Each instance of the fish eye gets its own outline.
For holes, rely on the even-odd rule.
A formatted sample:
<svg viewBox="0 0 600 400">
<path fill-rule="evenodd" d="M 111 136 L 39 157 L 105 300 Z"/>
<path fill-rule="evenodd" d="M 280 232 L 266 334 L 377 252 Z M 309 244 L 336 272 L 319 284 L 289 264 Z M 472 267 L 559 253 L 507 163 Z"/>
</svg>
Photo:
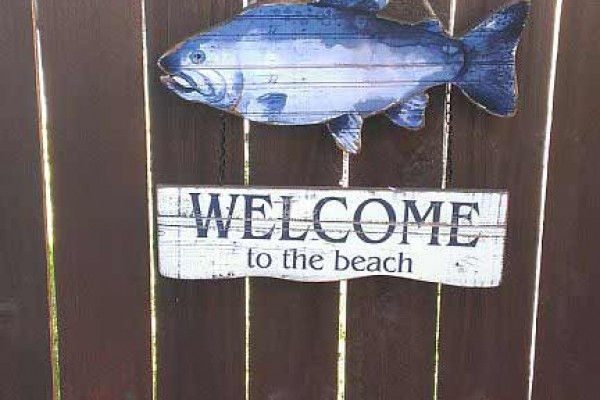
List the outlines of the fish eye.
<svg viewBox="0 0 600 400">
<path fill-rule="evenodd" d="M 191 62 L 195 64 L 199 64 L 205 61 L 206 57 L 205 53 L 203 51 L 200 50 L 190 53 L 189 57 Z"/>
</svg>

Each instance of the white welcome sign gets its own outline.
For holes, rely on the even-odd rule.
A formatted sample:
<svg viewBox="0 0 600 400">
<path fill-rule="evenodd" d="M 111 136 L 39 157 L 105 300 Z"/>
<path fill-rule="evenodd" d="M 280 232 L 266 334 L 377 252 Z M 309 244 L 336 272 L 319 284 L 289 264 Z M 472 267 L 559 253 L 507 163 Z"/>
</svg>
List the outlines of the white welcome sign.
<svg viewBox="0 0 600 400">
<path fill-rule="evenodd" d="M 158 227 L 159 269 L 162 276 L 179 279 L 217 279 L 243 277 L 272 277 L 300 281 L 331 281 L 381 275 L 470 287 L 493 287 L 501 284 L 508 198 L 507 192 L 488 192 L 376 189 L 306 189 L 223 187 L 181 187 L 159 186 L 158 191 Z"/>
</svg>

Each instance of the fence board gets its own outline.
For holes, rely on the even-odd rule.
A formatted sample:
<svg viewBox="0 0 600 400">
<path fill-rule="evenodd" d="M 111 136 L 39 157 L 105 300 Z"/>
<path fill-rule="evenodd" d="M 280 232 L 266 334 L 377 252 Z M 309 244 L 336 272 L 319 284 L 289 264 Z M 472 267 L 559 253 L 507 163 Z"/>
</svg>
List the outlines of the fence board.
<svg viewBox="0 0 600 400">
<path fill-rule="evenodd" d="M 451 187 L 459 187 L 508 189 L 510 194 L 508 235 L 503 282 L 498 289 L 481 291 L 444 287 L 442 302 L 441 344 L 440 399 L 524 399 L 527 395 L 528 363 L 532 316 L 532 307 L 538 230 L 539 194 L 547 105 L 549 70 L 552 55 L 551 46 L 555 0 L 536 0 L 532 5 L 532 11 L 517 58 L 520 87 L 519 111 L 516 117 L 504 120 L 487 114 L 478 109 L 454 88 L 452 99 L 452 170 Z M 457 11 L 457 32 L 465 32 L 496 9 L 506 4 L 505 0 L 467 0 L 459 3 Z"/>
<path fill-rule="evenodd" d="M 348 283 L 347 340 L 347 364 L 346 373 L 347 399 L 352 400 L 371 398 L 401 398 L 421 399 L 432 398 L 436 309 L 436 284 L 387 279 L 383 277 L 352 281 Z M 427 111 L 425 129 L 415 132 L 393 126 L 385 117 L 380 116 L 367 121 L 363 133 L 363 152 L 351 160 L 350 181 L 352 186 L 389 187 L 440 187 L 442 180 L 442 168 L 445 88 L 441 87 L 430 91 L 430 104 Z M 391 9 L 386 11 L 386 16 L 415 22 L 425 17 L 428 13 L 418 1 L 402 1 L 391 4 Z M 444 25 L 448 23 L 449 1 L 430 2 Z M 419 7 L 424 11 L 416 12 Z"/>
<path fill-rule="evenodd" d="M 163 184 L 211 184 L 218 183 L 239 184 L 243 183 L 243 140 L 241 120 L 218 112 L 202 105 L 187 103 L 168 92 L 159 82 L 160 71 L 155 65 L 157 58 L 169 48 L 189 36 L 224 20 L 241 9 L 241 1 L 215 0 L 190 0 L 180 1 L 146 0 L 149 60 L 154 181 Z M 228 281 L 178 281 L 158 277 L 157 288 L 158 348 L 158 398 L 171 399 L 209 398 L 214 399 L 243 399 L 245 391 L 244 380 L 245 351 L 244 318 L 244 280 Z"/>
<path fill-rule="evenodd" d="M 335 394 L 337 343 L 338 284 L 303 284 L 262 280 L 254 280 L 252 288 L 251 382 L 251 392 L 257 399 L 275 395 L 288 396 L 294 392 L 294 398 L 333 398 Z M 324 127 L 297 128 L 269 127 L 254 124 L 251 139 L 251 183 L 261 185 L 336 185 L 341 177 L 341 154 L 332 149 L 332 140 Z M 425 16 L 426 12 L 416 12 L 415 1 L 396 1 L 386 15 L 416 20 Z M 363 153 L 356 158 L 372 160 L 385 153 L 367 155 L 369 145 L 381 149 L 390 149 L 389 142 L 369 143 L 368 136 L 373 130 L 365 131 Z M 364 184 L 374 186 L 373 178 L 380 175 L 381 170 L 371 170 L 370 181 L 365 179 Z M 380 377 L 375 377 L 379 370 L 372 375 L 374 385 L 380 384 Z M 279 326 L 284 326 L 289 333 L 282 335 Z M 439 128 L 441 140 L 441 119 L 435 123 Z M 388 180 L 382 185 L 390 185 L 394 181 Z M 405 158 L 400 163 L 404 166 Z"/>
<path fill-rule="evenodd" d="M 335 399 L 337 370 L 338 283 L 307 283 L 289 282 L 272 279 L 251 279 L 250 396 L 257 399 L 276 398 L 303 399 L 308 398 Z M 336 186 L 341 178 L 342 153 L 337 149 L 325 126 L 293 127 L 278 127 L 252 123 L 250 141 L 250 184 L 255 185 L 286 186 Z M 274 3 L 278 1 L 259 1 L 260 4 Z"/>
<path fill-rule="evenodd" d="M 49 346 L 48 311 L 46 283 L 46 237 L 45 233 L 41 147 L 38 124 L 35 57 L 31 5 L 26 1 L 16 2 L 8 0 L 0 2 L 0 48 L 11 57 L 11 62 L 0 63 L 0 73 L 5 77 L 0 94 L 0 184 L 2 191 L 0 199 L 0 298 L 0 398 L 9 400 L 50 399 L 52 395 L 52 378 Z"/>
<path fill-rule="evenodd" d="M 567 1 L 563 3 L 563 13 L 559 52 L 553 128 L 549 168 L 549 179 L 544 239 L 537 350 L 533 398 L 541 400 L 593 398 L 600 388 L 597 376 L 600 369 L 598 338 L 600 327 L 596 318 L 600 305 L 600 295 L 597 289 L 599 276 L 596 250 L 593 240 L 599 236 L 600 211 L 598 177 L 600 166 L 597 152 L 600 147 L 597 124 L 599 115 L 597 101 L 600 84 L 598 77 L 600 62 L 597 40 L 599 33 L 600 4 L 595 3 L 579 4 Z"/>
<path fill-rule="evenodd" d="M 408 398 L 430 398 L 433 383 L 436 306 L 436 284 L 398 280 L 383 277 L 364 279 L 348 282 L 347 395 L 348 400 L 371 398 L 395 398 L 402 395 Z M 427 114 L 427 128 L 419 132 L 410 132 L 393 126 L 383 117 L 377 117 L 367 123 L 365 127 L 362 153 L 351 162 L 351 185 L 356 186 L 387 187 L 440 187 L 442 171 L 441 162 L 442 153 L 444 88 L 430 91 L 431 99 Z"/>
<path fill-rule="evenodd" d="M 136 0 L 99 3 L 95 1 L 39 0 L 39 19 L 47 89 L 55 213 L 55 262 L 57 283 L 62 399 L 148 399 L 151 395 L 151 379 L 147 202 L 146 187 L 146 150 L 144 128 L 141 20 L 140 3 Z"/>
<path fill-rule="evenodd" d="M 251 378 L 250 387 L 251 398 L 258 399 L 276 398 L 297 399 L 335 399 L 336 387 L 337 334 L 338 312 L 338 283 L 298 283 L 259 278 L 251 280 L 251 320 L 250 351 Z M 341 154 L 324 126 L 302 127 L 276 127 L 252 123 L 250 141 L 251 185 L 290 186 L 336 186 L 341 176 Z"/>
</svg>

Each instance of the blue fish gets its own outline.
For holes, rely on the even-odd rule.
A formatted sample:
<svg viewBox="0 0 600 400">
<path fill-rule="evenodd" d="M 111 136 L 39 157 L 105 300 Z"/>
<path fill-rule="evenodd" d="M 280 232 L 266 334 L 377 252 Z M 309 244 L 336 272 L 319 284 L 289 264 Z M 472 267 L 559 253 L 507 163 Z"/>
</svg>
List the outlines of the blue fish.
<svg viewBox="0 0 600 400">
<path fill-rule="evenodd" d="M 412 26 L 379 17 L 375 14 L 387 5 L 388 0 L 321 0 L 308 4 L 276 4 L 259 6 L 246 10 L 228 22 L 209 31 L 197 34 L 174 47 L 161 57 L 158 64 L 165 73 L 160 79 L 166 87 L 185 100 L 202 103 L 256 122 L 283 125 L 326 124 L 337 144 L 344 151 L 354 154 L 360 151 L 363 120 L 371 115 L 383 113 L 396 125 L 410 129 L 418 129 L 423 126 L 429 88 L 450 83 L 457 85 L 473 102 L 492 114 L 500 116 L 511 116 L 515 113 L 517 98 L 515 64 L 515 54 L 530 6 L 529 2 L 516 3 L 495 13 L 460 39 L 449 36 L 437 20 L 427 20 Z"/>
</svg>

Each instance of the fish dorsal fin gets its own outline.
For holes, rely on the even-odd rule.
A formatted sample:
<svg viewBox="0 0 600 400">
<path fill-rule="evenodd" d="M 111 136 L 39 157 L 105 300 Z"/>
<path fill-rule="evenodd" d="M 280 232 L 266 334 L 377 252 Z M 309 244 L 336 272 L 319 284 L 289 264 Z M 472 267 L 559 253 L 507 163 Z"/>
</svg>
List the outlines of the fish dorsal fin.
<svg viewBox="0 0 600 400">
<path fill-rule="evenodd" d="M 387 6 L 389 0 L 312 0 L 311 4 L 322 6 L 332 7 L 342 9 L 347 9 L 370 13 L 374 13 L 378 12 Z"/>
<path fill-rule="evenodd" d="M 357 154 L 361 148 L 361 133 L 363 122 L 363 120 L 361 116 L 357 114 L 346 114 L 332 120 L 327 123 L 327 126 L 333 137 L 338 147 L 344 151 L 351 154 Z"/>
<path fill-rule="evenodd" d="M 395 125 L 414 130 L 419 129 L 424 125 L 425 111 L 428 104 L 429 96 L 424 93 L 420 93 L 404 102 L 396 105 L 385 111 L 386 115 Z"/>
<path fill-rule="evenodd" d="M 417 26 L 422 28 L 427 31 L 433 33 L 445 33 L 445 31 L 439 20 L 433 19 L 428 19 L 419 23 Z"/>
</svg>

